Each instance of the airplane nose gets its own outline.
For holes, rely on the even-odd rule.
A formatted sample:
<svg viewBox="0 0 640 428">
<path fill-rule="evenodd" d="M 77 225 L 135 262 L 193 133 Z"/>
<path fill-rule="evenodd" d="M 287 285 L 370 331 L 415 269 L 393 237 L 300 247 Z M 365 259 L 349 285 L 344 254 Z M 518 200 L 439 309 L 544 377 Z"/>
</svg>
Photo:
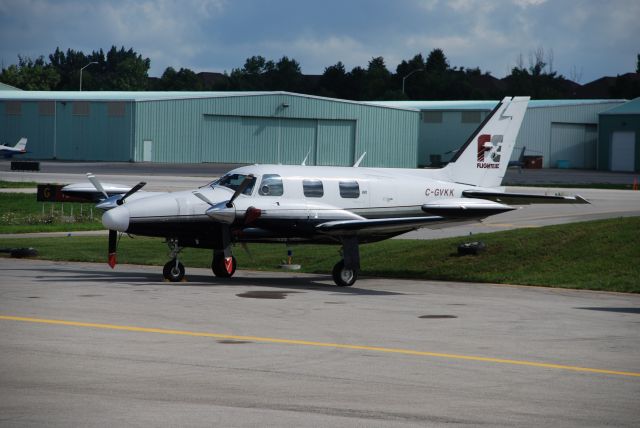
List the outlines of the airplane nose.
<svg viewBox="0 0 640 428">
<path fill-rule="evenodd" d="M 119 206 L 108 211 L 103 214 L 102 218 L 102 222 L 105 228 L 122 232 L 126 232 L 129 226 L 130 214 L 128 208 L 124 206 Z"/>
</svg>

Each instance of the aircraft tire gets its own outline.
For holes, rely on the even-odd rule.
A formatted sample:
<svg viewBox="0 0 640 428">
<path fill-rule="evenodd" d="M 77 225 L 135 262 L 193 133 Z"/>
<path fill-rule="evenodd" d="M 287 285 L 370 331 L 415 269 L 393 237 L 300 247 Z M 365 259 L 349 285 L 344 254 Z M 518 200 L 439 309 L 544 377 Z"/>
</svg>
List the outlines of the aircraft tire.
<svg viewBox="0 0 640 428">
<path fill-rule="evenodd" d="M 178 262 L 176 266 L 176 260 L 174 259 L 168 262 L 164 265 L 163 272 L 163 277 L 167 280 L 173 282 L 180 282 L 184 277 L 185 273 L 185 269 L 183 263 Z"/>
<path fill-rule="evenodd" d="M 211 267 L 213 272 L 216 277 L 228 278 L 233 276 L 236 270 L 237 264 L 236 258 L 232 255 L 232 263 L 231 272 L 228 271 L 225 265 L 225 257 L 222 255 L 215 255 L 213 259 Z"/>
<path fill-rule="evenodd" d="M 343 287 L 347 287 L 353 285 L 356 281 L 358 277 L 358 273 L 356 270 L 344 269 L 344 260 L 342 260 L 334 266 L 332 273 L 333 278 L 336 285 Z"/>
</svg>

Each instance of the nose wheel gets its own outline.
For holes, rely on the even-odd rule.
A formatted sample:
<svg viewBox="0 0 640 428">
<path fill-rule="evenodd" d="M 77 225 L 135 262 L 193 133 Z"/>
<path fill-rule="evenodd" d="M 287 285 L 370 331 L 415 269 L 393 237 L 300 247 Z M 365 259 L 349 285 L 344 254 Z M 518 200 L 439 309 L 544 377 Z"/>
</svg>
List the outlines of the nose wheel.
<svg viewBox="0 0 640 428">
<path fill-rule="evenodd" d="M 165 279 L 171 282 L 180 282 L 184 277 L 185 273 L 185 269 L 183 264 L 175 259 L 168 261 L 164 266 L 163 271 L 163 275 Z"/>
</svg>

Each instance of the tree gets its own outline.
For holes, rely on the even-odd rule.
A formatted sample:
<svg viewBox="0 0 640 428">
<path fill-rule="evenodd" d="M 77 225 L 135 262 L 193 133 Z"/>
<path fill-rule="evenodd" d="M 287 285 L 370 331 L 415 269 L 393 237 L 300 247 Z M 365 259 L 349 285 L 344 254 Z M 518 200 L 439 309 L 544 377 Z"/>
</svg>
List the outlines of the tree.
<svg viewBox="0 0 640 428">
<path fill-rule="evenodd" d="M 637 54 L 637 58 L 636 73 L 640 73 L 640 54 Z"/>
<path fill-rule="evenodd" d="M 297 91 L 301 88 L 302 82 L 302 75 L 299 63 L 294 59 L 290 59 L 286 56 L 283 56 L 267 74 L 267 86 L 269 90 Z"/>
<path fill-rule="evenodd" d="M 203 84 L 197 74 L 190 69 L 182 68 L 177 72 L 173 67 L 168 67 L 164 72 L 157 84 L 158 90 L 171 91 L 198 91 L 203 90 Z"/>
<path fill-rule="evenodd" d="M 79 79 L 80 69 L 93 61 L 89 59 L 84 53 L 69 49 L 64 53 L 58 46 L 54 53 L 49 55 L 50 65 L 55 68 L 60 76 L 60 80 L 55 90 L 79 90 Z M 91 70 L 88 68 L 84 70 L 87 74 L 83 74 L 83 78 L 90 76 Z M 82 83 L 86 87 L 86 81 Z"/>
<path fill-rule="evenodd" d="M 444 53 L 441 49 L 437 48 L 432 50 L 428 56 L 425 64 L 425 68 L 427 72 L 432 73 L 443 73 L 449 70 L 449 64 Z"/>
<path fill-rule="evenodd" d="M 391 74 L 385 64 L 383 57 L 375 57 L 369 62 L 366 74 L 366 91 L 364 95 L 366 100 L 376 100 L 383 99 L 385 94 L 390 87 L 391 79 Z"/>
<path fill-rule="evenodd" d="M 321 95 L 340 98 L 348 98 L 348 80 L 349 78 L 344 65 L 340 60 L 339 62 L 334 65 L 325 68 L 324 72 L 320 80 Z"/>
<path fill-rule="evenodd" d="M 50 64 L 46 64 L 43 56 L 39 56 L 35 61 L 27 57 L 18 56 L 18 65 L 11 65 L 7 68 L 2 70 L 0 77 L 1 81 L 15 87 L 25 90 L 53 90 L 60 80 L 60 76 L 55 69 Z"/>
<path fill-rule="evenodd" d="M 263 56 L 253 56 L 246 59 L 244 66 L 240 69 L 233 69 L 230 75 L 230 85 L 233 90 L 265 90 L 266 84 L 265 76 L 275 68 L 273 61 L 267 61 Z"/>
</svg>

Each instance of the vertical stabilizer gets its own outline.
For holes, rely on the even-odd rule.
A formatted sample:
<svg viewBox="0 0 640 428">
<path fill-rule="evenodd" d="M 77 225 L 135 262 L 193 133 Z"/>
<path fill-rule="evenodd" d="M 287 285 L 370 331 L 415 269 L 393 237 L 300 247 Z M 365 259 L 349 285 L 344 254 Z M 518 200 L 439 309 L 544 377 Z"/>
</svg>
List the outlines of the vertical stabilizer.
<svg viewBox="0 0 640 428">
<path fill-rule="evenodd" d="M 530 97 L 505 97 L 487 117 L 465 144 L 456 154 L 450 163 L 441 170 L 442 178 L 450 181 L 482 187 L 496 187 L 500 185 L 505 174 Z"/>
<path fill-rule="evenodd" d="M 22 151 L 24 151 L 26 150 L 27 138 L 22 137 L 14 147 L 14 149 Z"/>
</svg>

